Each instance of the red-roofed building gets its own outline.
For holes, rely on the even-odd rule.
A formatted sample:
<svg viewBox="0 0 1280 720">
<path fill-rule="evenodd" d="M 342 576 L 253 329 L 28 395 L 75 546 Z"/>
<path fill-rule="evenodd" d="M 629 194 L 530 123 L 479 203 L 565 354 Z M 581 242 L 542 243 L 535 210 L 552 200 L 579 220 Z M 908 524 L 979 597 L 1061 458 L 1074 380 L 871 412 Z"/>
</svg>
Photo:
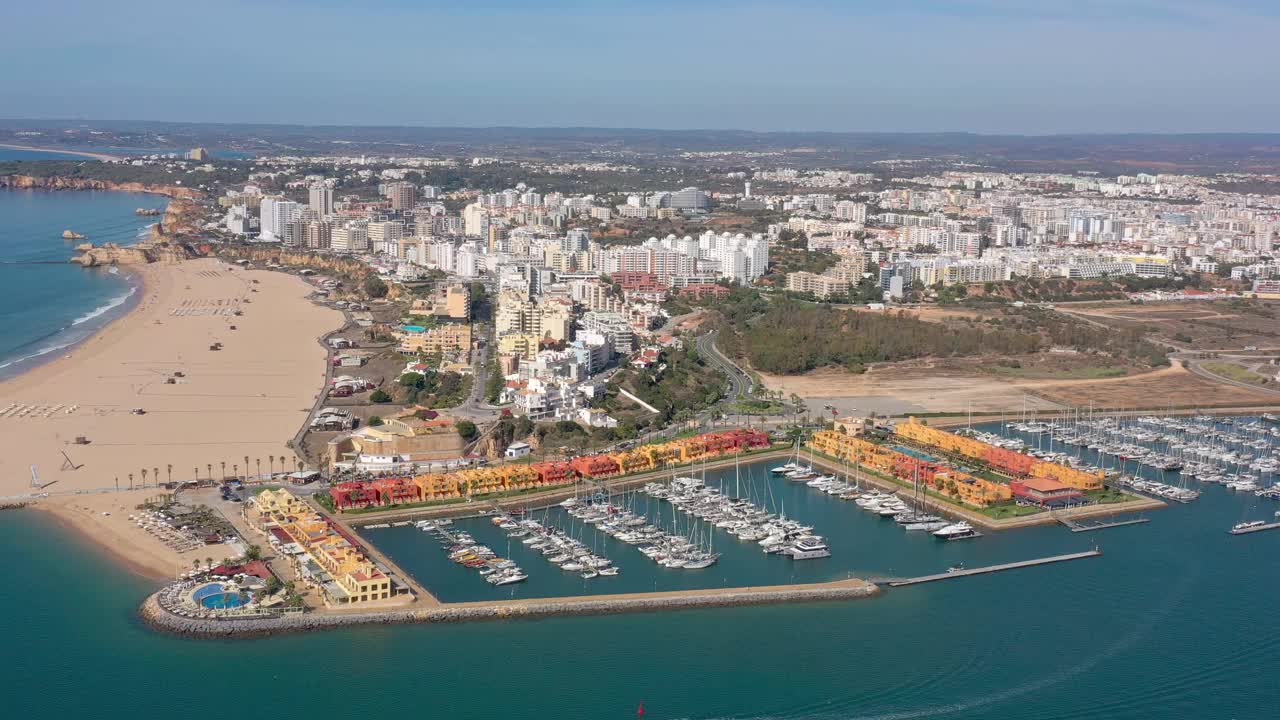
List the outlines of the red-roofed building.
<svg viewBox="0 0 1280 720">
<path fill-rule="evenodd" d="M 686 286 L 679 291 L 679 296 L 699 300 L 705 298 L 710 298 L 719 299 L 727 297 L 730 292 L 728 288 L 715 284 L 708 283 L 704 284 L 695 284 Z"/>
<path fill-rule="evenodd" d="M 659 348 L 645 348 L 637 352 L 630 362 L 630 366 L 638 368 L 646 368 L 651 366 L 658 362 L 661 352 Z"/>
<path fill-rule="evenodd" d="M 418 486 L 409 478 L 398 477 L 394 478 L 383 478 L 374 480 L 368 484 L 377 494 L 380 505 L 396 505 L 405 503 L 416 502 L 419 498 Z"/>
<path fill-rule="evenodd" d="M 665 284 L 661 282 L 656 274 L 643 272 L 616 272 L 609 276 L 611 280 L 622 287 L 625 291 L 648 292 L 656 292 L 665 294 L 668 288 Z"/>
<path fill-rule="evenodd" d="M 230 577 L 241 574 L 257 577 L 263 580 L 271 578 L 273 574 L 267 565 L 261 561 L 251 561 L 240 565 L 230 565 L 224 564 L 217 566 L 208 572 L 212 574 L 221 576 Z"/>
<path fill-rule="evenodd" d="M 530 467 L 538 473 L 540 484 L 547 485 L 565 484 L 576 479 L 577 473 L 571 464 L 567 462 L 546 462 L 534 464 Z"/>
<path fill-rule="evenodd" d="M 582 476 L 590 478 L 597 478 L 610 476 L 618 474 L 620 470 L 618 463 L 611 457 L 606 455 L 575 457 L 569 464 Z"/>
<path fill-rule="evenodd" d="M 363 482 L 355 481 L 348 481 L 332 486 L 329 493 L 337 509 L 361 508 L 379 504 L 379 500 L 377 494 Z"/>
<path fill-rule="evenodd" d="M 1011 492 L 1016 500 L 1047 507 L 1079 504 L 1085 497 L 1083 492 L 1075 488 L 1052 479 L 1033 477 L 1029 477 L 1019 480 L 1011 481 L 1009 485 Z"/>
</svg>

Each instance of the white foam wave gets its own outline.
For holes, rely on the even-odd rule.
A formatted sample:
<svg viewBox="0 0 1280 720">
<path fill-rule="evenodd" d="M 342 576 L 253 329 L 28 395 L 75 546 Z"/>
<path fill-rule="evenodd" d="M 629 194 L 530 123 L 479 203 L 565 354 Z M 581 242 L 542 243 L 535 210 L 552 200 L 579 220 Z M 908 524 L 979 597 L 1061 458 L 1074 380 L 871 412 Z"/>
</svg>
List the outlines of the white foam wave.
<svg viewBox="0 0 1280 720">
<path fill-rule="evenodd" d="M 72 340 L 67 342 L 44 347 L 32 353 L 14 358 L 0 364 L 0 370 L 30 360 L 67 348 L 75 344 L 79 340 Z"/>
<path fill-rule="evenodd" d="M 136 291 L 136 287 L 130 287 L 128 292 L 110 299 L 108 302 L 81 316 L 73 321 L 70 325 L 75 326 L 87 322 L 104 314 L 126 302 Z"/>
</svg>

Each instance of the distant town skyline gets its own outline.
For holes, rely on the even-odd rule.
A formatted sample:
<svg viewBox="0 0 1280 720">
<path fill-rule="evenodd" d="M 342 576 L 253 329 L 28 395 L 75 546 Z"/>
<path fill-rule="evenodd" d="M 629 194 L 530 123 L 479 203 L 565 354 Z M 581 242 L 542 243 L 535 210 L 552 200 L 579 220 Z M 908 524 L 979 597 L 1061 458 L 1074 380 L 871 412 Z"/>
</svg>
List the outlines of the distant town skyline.
<svg viewBox="0 0 1280 720">
<path fill-rule="evenodd" d="M 499 0 L 457 6 L 381 1 L 357 7 L 331 2 L 224 3 L 200 11 L 147 0 L 132 0 L 106 5 L 72 0 L 10 7 L 0 31 L 0 61 L 17 70 L 0 76 L 5 115 L 12 117 L 351 125 L 581 127 L 782 131 L 964 131 L 984 134 L 1274 132 L 1280 104 L 1270 70 L 1280 62 L 1280 50 L 1272 40 L 1280 26 L 1280 7 L 1256 0 L 1191 3 L 1174 0 L 1085 1 L 1057 7 L 1023 0 L 905 0 L 891 5 L 803 0 L 788 5 L 710 2 L 691 5 L 655 0 L 639 6 L 554 0 L 533 6 Z"/>
</svg>

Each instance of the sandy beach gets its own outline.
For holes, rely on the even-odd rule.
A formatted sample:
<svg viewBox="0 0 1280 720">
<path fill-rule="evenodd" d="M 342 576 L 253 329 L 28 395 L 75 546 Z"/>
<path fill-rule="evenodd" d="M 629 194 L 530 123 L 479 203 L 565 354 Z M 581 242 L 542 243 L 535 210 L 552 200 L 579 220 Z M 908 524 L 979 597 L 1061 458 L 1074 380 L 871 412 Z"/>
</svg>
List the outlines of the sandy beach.
<svg viewBox="0 0 1280 720">
<path fill-rule="evenodd" d="M 57 153 L 90 158 L 101 161 L 118 160 L 120 156 L 103 153 L 55 148 L 0 143 L 0 148 L 41 152 Z"/>
<path fill-rule="evenodd" d="M 325 352 L 316 339 L 342 325 L 341 313 L 309 302 L 310 285 L 292 275 L 233 267 L 211 258 L 127 269 L 140 274 L 144 284 L 137 307 L 64 356 L 0 384 L 0 498 L 48 492 L 36 505 L 52 511 L 139 570 L 168 576 L 190 563 L 126 521 L 134 506 L 154 490 L 157 481 L 217 477 L 245 471 L 244 457 L 250 457 L 250 471 L 296 468 L 296 456 L 284 445 L 300 428 L 323 385 Z M 32 465 L 39 477 L 40 488 L 32 488 Z M 144 485 L 143 471 L 149 491 L 121 492 Z M 212 343 L 223 343 L 220 351 L 209 350 Z"/>
</svg>

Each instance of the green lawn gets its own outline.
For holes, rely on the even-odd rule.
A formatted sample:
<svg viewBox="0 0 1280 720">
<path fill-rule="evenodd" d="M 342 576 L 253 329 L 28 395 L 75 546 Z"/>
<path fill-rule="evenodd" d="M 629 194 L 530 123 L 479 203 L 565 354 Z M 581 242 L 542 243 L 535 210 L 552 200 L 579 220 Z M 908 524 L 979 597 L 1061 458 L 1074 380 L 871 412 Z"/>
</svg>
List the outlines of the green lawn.
<svg viewBox="0 0 1280 720">
<path fill-rule="evenodd" d="M 1234 364 L 1222 362 L 1203 363 L 1203 368 L 1211 373 L 1237 381 L 1260 385 L 1268 382 L 1268 377 Z"/>
<path fill-rule="evenodd" d="M 1104 490 L 1086 491 L 1085 495 L 1098 504 L 1112 504 L 1130 501 L 1140 498 L 1115 489 L 1102 489 Z"/>
<path fill-rule="evenodd" d="M 776 401 L 754 400 L 749 399 L 745 400 L 740 400 L 730 405 L 730 410 L 736 413 L 747 414 L 765 414 L 780 413 L 784 408 L 782 403 Z"/>
<path fill-rule="evenodd" d="M 1098 379 L 1124 376 L 1128 374 L 1127 369 L 1115 367 L 1086 367 L 1063 369 L 1053 369 L 1030 367 L 1022 367 L 1014 368 L 997 365 L 986 365 L 982 368 L 989 373 L 1005 377 L 1027 379 L 1050 379 L 1077 380 Z"/>
<path fill-rule="evenodd" d="M 1022 506 L 1011 503 L 995 505 L 980 509 L 977 511 L 986 516 L 998 520 L 1025 516 L 1035 514 L 1042 512 L 1040 508 L 1029 506 Z"/>
</svg>

